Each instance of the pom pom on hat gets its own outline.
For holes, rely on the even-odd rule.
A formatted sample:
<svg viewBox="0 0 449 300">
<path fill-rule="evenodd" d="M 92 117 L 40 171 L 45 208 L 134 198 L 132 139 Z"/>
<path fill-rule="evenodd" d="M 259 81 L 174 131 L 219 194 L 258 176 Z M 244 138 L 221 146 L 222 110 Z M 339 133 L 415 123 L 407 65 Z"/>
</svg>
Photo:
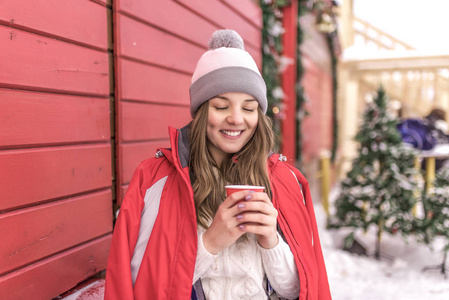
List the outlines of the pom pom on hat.
<svg viewBox="0 0 449 300">
<path fill-rule="evenodd" d="M 248 94 L 254 97 L 258 101 L 263 113 L 266 113 L 268 104 L 266 94 L 266 86 L 262 77 L 254 60 L 249 53 L 244 50 L 244 44 L 243 40 L 238 33 L 233 30 L 225 29 L 214 32 L 209 42 L 209 50 L 202 55 L 198 62 L 192 77 L 190 89 L 190 110 L 193 117 L 200 105 L 214 97 L 221 94 L 231 92 L 239 92 Z"/>
<path fill-rule="evenodd" d="M 237 48 L 243 50 L 244 50 L 244 42 L 240 35 L 236 32 L 233 30 L 226 29 L 222 30 L 218 30 L 214 32 L 209 41 L 209 50 L 212 50 L 217 49 L 222 47 L 231 48 Z"/>
</svg>

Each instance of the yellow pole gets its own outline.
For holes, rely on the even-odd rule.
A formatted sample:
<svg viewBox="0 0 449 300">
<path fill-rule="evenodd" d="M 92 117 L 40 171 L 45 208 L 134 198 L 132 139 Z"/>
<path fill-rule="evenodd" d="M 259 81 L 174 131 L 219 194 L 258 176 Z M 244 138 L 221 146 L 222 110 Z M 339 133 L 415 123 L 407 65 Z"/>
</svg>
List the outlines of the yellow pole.
<svg viewBox="0 0 449 300">
<path fill-rule="evenodd" d="M 321 169 L 322 169 L 321 173 L 322 185 L 321 183 L 322 200 L 322 204 L 327 217 L 329 217 L 329 204 L 330 182 L 330 157 L 327 155 L 321 157 Z"/>
<path fill-rule="evenodd" d="M 430 193 L 433 188 L 435 177 L 435 157 L 427 157 L 426 160 L 426 193 Z"/>
</svg>

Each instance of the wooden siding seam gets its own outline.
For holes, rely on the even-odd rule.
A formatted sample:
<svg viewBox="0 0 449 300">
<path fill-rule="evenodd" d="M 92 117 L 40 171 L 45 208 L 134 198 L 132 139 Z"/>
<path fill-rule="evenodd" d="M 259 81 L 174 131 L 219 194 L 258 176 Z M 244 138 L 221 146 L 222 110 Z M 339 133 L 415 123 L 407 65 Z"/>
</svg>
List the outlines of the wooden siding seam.
<svg viewBox="0 0 449 300">
<path fill-rule="evenodd" d="M 1 89 L 8 90 L 14 92 L 18 91 L 19 92 L 21 91 L 37 93 L 42 94 L 47 94 L 56 95 L 60 94 L 66 96 L 72 96 L 79 97 L 77 96 L 86 97 L 90 97 L 105 100 L 109 99 L 109 94 L 107 97 L 106 95 L 102 96 L 94 95 L 95 96 L 90 95 L 87 93 L 83 93 L 83 95 L 77 95 L 71 94 L 67 91 L 63 91 L 60 93 L 49 92 L 44 90 L 35 90 L 23 89 L 15 88 L 18 86 L 14 85 L 14 87 L 2 87 L 5 86 L 13 86 L 10 84 L 5 84 L 0 82 L 0 91 Z M 50 90 L 53 91 L 53 89 Z"/>
<path fill-rule="evenodd" d="M 104 1 L 98 0 L 88 0 L 90 1 L 104 7 L 108 8 L 112 8 L 112 4 L 110 3 L 105 3 Z"/>
<path fill-rule="evenodd" d="M 136 58 L 125 55 L 121 54 L 123 55 L 117 55 L 117 58 L 125 59 L 130 61 L 146 65 L 156 67 L 167 70 L 186 75 L 192 76 L 193 74 L 194 73 L 184 71 L 179 69 L 167 67 L 167 66 L 160 65 L 150 62 Z"/>
<path fill-rule="evenodd" d="M 0 156 L 4 152 L 18 151 L 23 152 L 22 150 L 37 150 L 44 149 L 61 148 L 69 146 L 99 146 L 110 145 L 110 141 L 109 137 L 103 140 L 89 141 L 69 142 L 53 143 L 31 144 L 18 144 L 6 146 L 0 146 Z"/>
<path fill-rule="evenodd" d="M 258 25 L 254 23 L 254 21 L 247 17 L 238 10 L 233 6 L 231 5 L 227 2 L 223 0 L 220 0 L 220 1 L 235 13 L 240 16 L 240 17 L 246 21 L 256 29 L 261 30 L 261 29 Z M 262 36 L 262 33 L 261 34 Z"/>
<path fill-rule="evenodd" d="M 193 45 L 198 47 L 203 50 L 206 51 L 207 48 L 205 44 L 201 44 L 194 41 L 186 38 L 173 32 L 166 29 L 139 17 L 125 11 L 119 10 L 118 13 L 119 13 L 123 16 L 127 17 L 142 24 L 146 25 L 168 34 L 172 36 L 185 41 Z"/>
<path fill-rule="evenodd" d="M 145 139 L 127 140 L 121 140 L 120 143 L 122 145 L 128 145 L 144 143 L 153 142 L 160 142 L 169 141 L 169 139 L 167 138 L 157 138 L 155 139 Z M 168 129 L 167 127 L 167 131 L 168 133 Z"/>
<path fill-rule="evenodd" d="M 47 93 L 65 95 L 81 96 L 97 98 L 104 98 L 109 99 L 109 92 L 106 94 L 97 94 L 85 92 L 73 91 L 62 90 L 50 88 L 47 88 L 36 86 L 19 85 L 4 83 L 0 82 L 0 88 L 7 89 L 23 91 L 24 91 Z"/>
<path fill-rule="evenodd" d="M 83 242 L 72 246 L 62 250 L 43 257 L 27 264 L 21 266 L 8 271 L 4 273 L 0 274 L 0 284 L 2 280 L 6 280 L 8 276 L 13 276 L 15 272 L 19 271 L 25 273 L 27 268 L 28 269 L 33 267 L 33 266 L 45 261 L 46 260 L 50 258 L 59 256 L 64 255 L 65 252 L 68 252 L 75 249 L 76 248 L 84 246 L 99 240 L 107 238 L 108 236 L 112 236 L 112 231 L 111 231 Z"/>
<path fill-rule="evenodd" d="M 252 49 L 256 51 L 261 51 L 261 47 L 257 47 L 252 45 L 253 44 L 248 43 L 245 41 L 244 47 L 245 45 L 245 49 L 248 53 L 248 48 Z"/>
<path fill-rule="evenodd" d="M 74 40 L 67 38 L 54 34 L 39 30 L 29 27 L 21 25 L 19 25 L 9 22 L 1 20 L 0 21 L 0 26 L 8 27 L 9 28 L 26 32 L 47 38 L 53 39 L 71 44 L 94 50 L 101 52 L 107 52 L 107 46 L 103 48 L 104 47 L 99 47 L 89 44 Z"/>
<path fill-rule="evenodd" d="M 30 144 L 18 144 L 12 145 L 0 146 L 0 154 L 2 154 L 2 152 L 8 151 L 12 152 L 14 151 L 39 149 L 46 148 L 59 147 L 72 146 L 87 145 L 110 144 L 110 139 L 99 141 L 94 141 L 78 142 L 74 143 L 70 142 L 64 142 L 60 143 L 56 142 L 54 143 Z"/>
<path fill-rule="evenodd" d="M 184 7 L 191 12 L 200 18 L 203 19 L 209 23 L 214 26 L 218 29 L 224 27 L 219 24 L 214 22 L 213 20 L 206 17 L 190 7 L 176 0 L 172 0 L 178 3 L 179 5 Z"/>
<path fill-rule="evenodd" d="M 208 15 L 202 14 L 200 13 L 188 6 L 176 0 L 172 0 L 175 1 L 180 5 L 184 7 L 202 19 L 206 21 L 217 28 L 218 29 L 222 29 L 225 27 L 224 26 L 217 23 L 211 19 L 206 16 Z M 259 45 L 255 45 L 245 40 L 245 47 L 248 45 L 250 45 L 257 49 L 261 49 L 257 47 L 259 47 Z M 241 15 L 237 14 L 238 17 L 241 17 L 239 16 Z M 246 21 L 248 20 L 244 19 L 245 22 L 248 22 Z M 262 34 L 263 33 L 260 33 L 260 37 Z M 233 11 L 234 13 L 234 9 L 232 9 Z M 229 8 L 229 5 L 225 5 L 228 6 Z M 258 27 L 255 28 L 259 29 Z"/>
<path fill-rule="evenodd" d="M 69 196 L 65 196 L 55 201 L 47 202 L 43 203 L 35 204 L 15 210 L 8 211 L 0 213 L 0 219 L 14 216 L 14 215 L 26 213 L 31 212 L 37 210 L 44 209 L 47 207 L 53 206 L 61 204 L 68 202 L 76 201 L 77 199 L 87 195 L 93 197 L 97 195 L 107 194 L 111 192 L 110 188 L 102 188 L 104 189 L 99 189 L 89 193 L 84 193 L 86 194 L 81 193 L 77 195 Z"/>
<path fill-rule="evenodd" d="M 35 208 L 59 202 L 70 201 L 71 198 L 78 197 L 86 195 L 99 193 L 107 191 L 111 191 L 112 187 L 111 185 L 107 186 L 101 187 L 95 189 L 87 190 L 77 193 L 62 196 L 43 200 L 41 201 L 31 203 L 24 205 L 14 207 L 10 207 L 4 210 L 0 210 L 0 218 L 3 218 L 5 215 Z"/>
<path fill-rule="evenodd" d="M 141 100 L 129 98 L 123 98 L 119 100 L 122 102 L 130 103 L 134 103 L 148 105 L 162 105 L 172 107 L 181 107 L 188 108 L 191 106 L 188 104 L 181 104 L 166 102 L 162 102 L 151 100 Z M 186 91 L 186 96 L 188 92 L 189 91 Z"/>
</svg>

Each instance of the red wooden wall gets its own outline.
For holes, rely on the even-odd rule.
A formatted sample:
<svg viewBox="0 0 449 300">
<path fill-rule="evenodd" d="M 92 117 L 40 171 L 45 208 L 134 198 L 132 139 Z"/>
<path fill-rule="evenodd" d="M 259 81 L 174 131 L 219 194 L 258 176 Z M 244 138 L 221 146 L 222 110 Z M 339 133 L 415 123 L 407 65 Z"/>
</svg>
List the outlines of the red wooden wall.
<svg viewBox="0 0 449 300">
<path fill-rule="evenodd" d="M 110 132 L 108 33 L 107 1 L 71 0 L 48 0 L 44 1 L 2 0 L 0 4 L 0 235 L 0 299 L 51 299 L 92 275 L 105 268 L 112 229 L 111 155 Z"/>
<path fill-rule="evenodd" d="M 120 204 L 135 167 L 140 161 L 154 155 L 157 147 L 168 147 L 168 125 L 180 128 L 190 121 L 188 88 L 196 61 L 205 50 L 210 35 L 218 28 L 231 28 L 237 30 L 245 40 L 247 49 L 261 67 L 261 36 L 262 16 L 260 8 L 250 0 L 161 0 L 49 0 L 45 1 L 1 0 L 0 5 L 0 192 L 0 299 L 51 299 L 73 287 L 79 282 L 105 269 L 109 250 L 112 227 L 112 200 Z"/>
<path fill-rule="evenodd" d="M 303 138 L 303 155 L 304 163 L 307 164 L 319 158 L 321 152 L 324 150 L 330 151 L 332 147 L 333 132 L 332 123 L 332 93 L 331 54 L 325 36 L 316 30 L 315 25 L 315 17 L 310 14 L 300 18 L 301 25 L 305 33 L 305 38 L 303 44 L 301 45 L 302 61 L 305 71 L 302 82 L 304 87 L 305 93 L 309 101 L 305 103 L 305 109 L 310 112 L 310 116 L 304 118 L 302 130 Z"/>
<path fill-rule="evenodd" d="M 301 84 L 304 88 L 305 94 L 308 100 L 304 105 L 304 109 L 309 112 L 310 116 L 304 118 L 302 124 L 302 158 L 305 165 L 316 162 L 323 150 L 331 151 L 332 145 L 333 133 L 332 122 L 332 93 L 331 54 L 324 35 L 315 29 L 315 17 L 310 13 L 298 19 L 304 34 L 304 40 L 301 46 L 302 63 L 304 68 L 304 72 Z M 286 107 L 285 118 L 282 122 L 282 140 L 281 151 L 287 158 L 288 162 L 295 164 L 296 150 L 296 112 L 296 62 L 288 66 L 282 74 L 282 86 L 285 96 L 283 103 Z M 289 6 L 283 8 L 283 24 L 285 31 L 283 35 L 283 55 L 292 58 L 296 58 L 297 44 L 297 0 L 293 0 Z"/>
<path fill-rule="evenodd" d="M 282 141 L 280 151 L 287 159 L 290 164 L 295 165 L 296 161 L 297 130 L 296 119 L 297 112 L 296 99 L 297 63 L 296 65 L 297 44 L 298 0 L 292 0 L 291 4 L 282 9 L 283 17 L 283 26 L 285 30 L 284 34 L 282 35 L 283 47 L 283 56 L 291 58 L 293 63 L 287 66 L 281 76 L 282 87 L 285 96 L 282 102 L 283 106 L 285 106 L 285 117 L 282 121 L 281 127 L 282 135 Z"/>
<path fill-rule="evenodd" d="M 117 201 L 119 205 L 126 191 L 134 170 L 140 161 L 155 155 L 157 147 L 169 147 L 168 126 L 180 128 L 187 124 L 191 119 L 189 111 L 189 92 L 190 80 L 197 61 L 206 49 L 209 38 L 214 31 L 221 28 L 234 29 L 242 35 L 247 51 L 251 53 L 261 68 L 261 38 L 262 16 L 260 8 L 253 1 L 225 0 L 115 0 L 114 5 L 114 31 L 117 127 L 116 128 L 117 154 Z"/>
</svg>

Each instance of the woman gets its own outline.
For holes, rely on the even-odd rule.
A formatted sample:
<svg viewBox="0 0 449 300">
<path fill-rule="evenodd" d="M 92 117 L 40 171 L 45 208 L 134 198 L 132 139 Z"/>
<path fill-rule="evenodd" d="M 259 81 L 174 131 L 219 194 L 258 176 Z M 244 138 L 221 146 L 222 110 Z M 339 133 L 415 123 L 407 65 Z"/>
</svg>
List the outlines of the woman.
<svg viewBox="0 0 449 300">
<path fill-rule="evenodd" d="M 273 135 L 270 121 L 265 115 L 267 108 L 266 87 L 253 59 L 244 49 L 241 37 L 232 30 L 221 30 L 214 33 L 209 44 L 209 49 L 200 59 L 193 75 L 190 91 L 192 122 L 181 130 L 169 129 L 172 148 L 159 150 L 154 158 L 142 162 L 134 173 L 114 230 L 112 245 L 107 268 L 105 299 L 268 299 L 268 295 L 292 299 L 331 299 L 307 181 L 298 170 L 283 162 L 282 156 L 271 154 Z M 225 184 L 262 185 L 266 192 L 241 191 L 226 197 Z"/>
</svg>

